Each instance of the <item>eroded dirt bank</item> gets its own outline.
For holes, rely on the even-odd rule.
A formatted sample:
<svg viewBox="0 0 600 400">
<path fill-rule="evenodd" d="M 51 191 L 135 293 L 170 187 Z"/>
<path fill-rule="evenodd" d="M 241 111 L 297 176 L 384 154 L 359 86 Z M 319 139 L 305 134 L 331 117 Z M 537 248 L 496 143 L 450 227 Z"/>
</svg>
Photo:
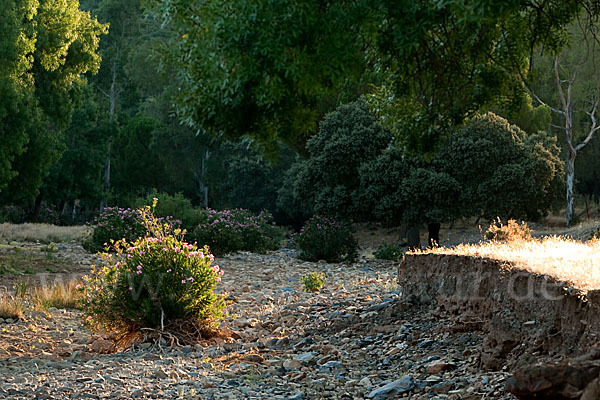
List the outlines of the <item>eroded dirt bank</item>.
<svg viewBox="0 0 600 400">
<path fill-rule="evenodd" d="M 458 316 L 465 329 L 482 329 L 486 334 L 481 361 L 483 367 L 491 369 L 517 366 L 534 360 L 537 355 L 578 355 L 587 352 L 597 343 L 600 330 L 600 291 L 585 292 L 546 275 L 533 274 L 523 269 L 505 262 L 478 257 L 432 254 L 412 254 L 405 257 L 398 270 L 398 279 L 403 288 L 403 297 L 422 304 L 429 303 L 439 309 Z"/>
<path fill-rule="evenodd" d="M 600 290 L 584 291 L 547 275 L 534 274 L 519 266 L 496 260 L 479 257 L 437 254 L 414 254 L 406 256 L 398 269 L 398 279 L 403 288 L 403 299 L 427 307 L 441 315 L 452 315 L 457 323 L 456 329 L 482 332 L 483 336 L 480 357 L 481 368 L 508 371 L 515 373 L 507 382 L 506 389 L 521 399 L 600 399 L 600 351 L 598 347 L 598 335 L 600 331 Z"/>
</svg>

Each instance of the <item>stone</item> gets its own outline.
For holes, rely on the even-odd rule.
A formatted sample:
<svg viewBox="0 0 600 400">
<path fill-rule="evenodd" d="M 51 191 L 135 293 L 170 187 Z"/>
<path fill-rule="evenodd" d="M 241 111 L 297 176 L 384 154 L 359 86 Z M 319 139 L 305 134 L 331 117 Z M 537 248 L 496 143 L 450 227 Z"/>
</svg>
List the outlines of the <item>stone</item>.
<svg viewBox="0 0 600 400">
<path fill-rule="evenodd" d="M 359 381 L 359 385 L 365 387 L 372 386 L 372 382 L 371 381 L 368 377 L 364 377 Z"/>
<path fill-rule="evenodd" d="M 581 397 L 580 400 L 596 400 L 600 399 L 600 377 L 598 378 L 597 378 L 587 385 L 583 392 Z"/>
<path fill-rule="evenodd" d="M 285 368 L 287 370 L 297 370 L 301 368 L 302 367 L 302 363 L 300 361 L 292 359 L 293 360 L 287 360 L 283 362 L 283 368 Z"/>
<path fill-rule="evenodd" d="M 90 344 L 89 348 L 91 352 L 96 353 L 104 354 L 111 353 L 114 349 L 114 344 L 112 341 L 103 339 L 98 339 L 96 340 Z"/>
<path fill-rule="evenodd" d="M 375 389 L 368 394 L 366 398 L 378 400 L 392 399 L 397 397 L 402 394 L 409 392 L 415 387 L 414 379 L 410 375 L 406 375 L 401 378 L 387 384 L 381 387 Z"/>
<path fill-rule="evenodd" d="M 451 363 L 449 363 L 442 361 L 433 361 L 426 365 L 426 372 L 429 374 L 434 374 L 432 375 L 438 374 L 445 371 L 456 369 L 456 365 Z"/>
<path fill-rule="evenodd" d="M 243 357 L 244 360 L 248 362 L 257 363 L 262 363 L 266 360 L 261 355 L 255 354 L 248 354 Z"/>
<path fill-rule="evenodd" d="M 316 356 L 319 354 L 315 352 L 307 352 L 309 353 L 304 353 L 294 357 L 294 360 L 300 361 L 303 365 L 314 365 L 316 362 Z"/>
</svg>

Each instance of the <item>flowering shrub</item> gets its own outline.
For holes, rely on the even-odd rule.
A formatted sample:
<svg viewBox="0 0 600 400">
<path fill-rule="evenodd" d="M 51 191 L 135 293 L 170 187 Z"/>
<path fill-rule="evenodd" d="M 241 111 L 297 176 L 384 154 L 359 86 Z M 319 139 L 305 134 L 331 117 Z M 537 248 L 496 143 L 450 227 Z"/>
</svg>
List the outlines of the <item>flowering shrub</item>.
<svg viewBox="0 0 600 400">
<path fill-rule="evenodd" d="M 348 227 L 325 217 L 315 216 L 309 220 L 298 234 L 294 236 L 295 245 L 300 251 L 299 257 L 305 260 L 312 261 L 325 260 L 329 262 L 353 261 L 357 256 L 358 243 L 351 233 Z"/>
<path fill-rule="evenodd" d="M 37 222 L 50 224 L 55 225 L 61 225 L 61 221 L 60 214 L 57 209 L 57 207 L 53 204 L 45 204 L 41 209 Z"/>
<path fill-rule="evenodd" d="M 94 218 L 92 225 L 92 233 L 88 239 L 83 242 L 83 245 L 86 250 L 95 252 L 104 250 L 112 241 L 124 239 L 128 242 L 133 242 L 138 238 L 146 235 L 146 228 L 144 227 L 142 218 L 139 210 L 126 209 L 115 207 L 107 207 L 98 217 Z"/>
<path fill-rule="evenodd" d="M 213 253 L 218 255 L 241 250 L 263 253 L 269 250 L 277 250 L 283 237 L 282 229 L 274 225 L 271 214 L 262 211 L 257 217 L 247 210 L 236 209 L 222 211 L 208 210 L 205 221 L 197 226 L 191 236 L 199 243 L 207 245 Z"/>
<path fill-rule="evenodd" d="M 224 304 L 222 296 L 215 294 L 214 290 L 224 272 L 216 265 L 211 265 L 214 259 L 206 247 L 202 248 L 182 241 L 184 232 L 153 216 L 148 206 L 139 213 L 148 235 L 131 242 L 120 240 L 113 243 L 116 254 L 103 253 L 103 266 L 93 268 L 91 275 L 84 277 L 84 284 L 79 288 L 83 292 L 82 311 L 87 316 L 86 323 L 96 329 L 129 331 L 141 328 L 162 328 L 181 320 L 198 322 L 204 326 L 213 326 L 222 315 Z"/>
<path fill-rule="evenodd" d="M 321 272 L 321 273 L 312 272 L 304 276 L 300 279 L 303 285 L 306 292 L 316 292 L 320 290 L 324 286 L 325 280 L 325 274 Z"/>
</svg>

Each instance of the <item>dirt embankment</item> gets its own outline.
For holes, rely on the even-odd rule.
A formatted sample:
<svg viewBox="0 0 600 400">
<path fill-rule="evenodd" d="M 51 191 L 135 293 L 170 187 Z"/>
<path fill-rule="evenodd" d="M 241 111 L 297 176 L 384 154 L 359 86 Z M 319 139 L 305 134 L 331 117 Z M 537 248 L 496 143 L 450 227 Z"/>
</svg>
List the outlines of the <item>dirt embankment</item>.
<svg viewBox="0 0 600 400">
<path fill-rule="evenodd" d="M 546 275 L 534 274 L 502 261 L 467 256 L 428 254 L 408 254 L 399 266 L 398 279 L 403 288 L 403 296 L 416 303 L 433 305 L 442 311 L 456 315 L 459 326 L 455 329 L 482 330 L 487 334 L 482 348 L 481 359 L 482 366 L 489 369 L 510 368 L 530 363 L 545 355 L 578 355 L 586 352 L 598 343 L 600 331 L 600 291 L 582 291 Z"/>
</svg>

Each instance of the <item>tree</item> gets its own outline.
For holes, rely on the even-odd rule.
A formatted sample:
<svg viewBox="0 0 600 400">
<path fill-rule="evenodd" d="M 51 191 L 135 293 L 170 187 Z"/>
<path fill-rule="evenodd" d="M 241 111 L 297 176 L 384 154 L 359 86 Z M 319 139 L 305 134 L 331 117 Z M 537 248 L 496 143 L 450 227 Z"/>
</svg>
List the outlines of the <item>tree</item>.
<svg viewBox="0 0 600 400">
<path fill-rule="evenodd" d="M 59 161 L 53 165 L 42 187 L 45 199 L 55 203 L 64 215 L 70 212 L 71 222 L 80 222 L 80 216 L 85 217 L 92 209 L 96 209 L 102 195 L 101 169 L 104 163 L 106 132 L 110 128 L 102 118 L 100 108 L 95 99 L 95 88 L 89 85 L 83 89 L 82 105 L 74 112 L 71 123 L 65 131 L 64 140 L 63 139 L 65 149 Z"/>
<path fill-rule="evenodd" d="M 501 97 L 517 99 L 522 92 L 521 76 L 526 75 L 532 50 L 537 46 L 560 48 L 565 42 L 565 26 L 579 14 L 584 0 L 519 2 L 510 0 L 444 1 L 380 0 L 376 2 L 336 0 L 325 3 L 305 1 L 261 1 L 236 0 L 232 2 L 183 0 L 178 2 L 154 0 L 154 9 L 177 34 L 172 55 L 176 63 L 181 90 L 177 103 L 178 114 L 182 121 L 195 129 L 219 135 L 240 136 L 250 134 L 265 141 L 280 139 L 295 143 L 301 142 L 316 131 L 317 121 L 334 102 L 320 100 L 334 98 L 349 81 L 357 86 L 369 72 L 377 75 L 376 80 L 385 79 L 377 97 L 382 116 L 402 139 L 402 144 L 423 152 L 432 152 L 439 141 L 457 125 L 484 105 Z"/>
<path fill-rule="evenodd" d="M 235 138 L 249 134 L 268 147 L 277 149 L 276 142 L 279 138 L 301 152 L 307 139 L 317 131 L 318 123 L 324 115 L 342 102 L 346 93 L 353 93 L 352 101 L 368 79 L 365 56 L 373 25 L 361 23 L 365 17 L 374 12 L 365 6 L 367 2 L 342 0 L 318 3 L 306 0 L 228 1 L 188 1 L 174 2 L 157 0 L 153 2 L 155 11 L 175 33 L 170 53 L 165 53 L 174 67 L 180 88 L 177 99 L 177 113 L 181 121 L 195 130 L 229 138 Z"/>
<path fill-rule="evenodd" d="M 34 1 L 22 0 L 10 0 L 0 10 L 0 26 L 3 32 L 0 47 L 0 136 L 2 143 L 0 150 L 0 190 L 4 191 L 3 195 L 16 199 L 31 200 L 38 195 L 38 190 L 52 163 L 58 159 L 62 151 L 61 136 L 79 99 L 80 89 L 85 82 L 81 75 L 89 71 L 94 72 L 99 68 L 100 58 L 96 52 L 100 35 L 106 32 L 106 27 L 91 18 L 89 14 L 78 9 L 78 1 L 72 0 L 58 2 L 47 0 Z"/>
<path fill-rule="evenodd" d="M 586 57 L 591 65 L 595 62 L 594 47 L 590 54 L 586 52 L 571 65 L 571 71 L 561 64 L 561 55 L 553 56 L 553 78 L 560 105 L 556 107 L 549 107 L 554 113 L 558 114 L 561 120 L 562 126 L 553 126 L 563 131 L 567 150 L 566 164 L 566 226 L 570 225 L 573 219 L 574 207 L 575 161 L 580 151 L 592 140 L 600 126 L 598 105 L 600 101 L 600 80 L 596 77 L 595 68 L 583 72 L 584 89 L 577 88 L 581 97 L 579 105 L 577 104 L 575 83 L 580 71 L 579 78 L 581 80 L 581 68 L 586 62 Z M 579 126 L 574 115 L 578 108 L 587 108 L 586 113 L 590 121 L 589 125 Z M 547 106 L 545 102 L 533 92 L 533 95 L 540 104 Z M 577 144 L 577 137 L 580 132 L 584 133 L 582 138 Z"/>
<path fill-rule="evenodd" d="M 488 113 L 470 120 L 465 127 L 453 134 L 442 147 L 434 162 L 439 170 L 445 172 L 461 184 L 460 210 L 463 217 L 477 216 L 492 219 L 499 217 L 503 219 L 516 218 L 535 220 L 546 214 L 554 205 L 559 198 L 564 175 L 564 169 L 559 157 L 560 151 L 556 143 L 556 138 L 549 136 L 542 132 L 535 134 L 527 134 L 515 125 L 511 125 L 504 119 L 492 113 Z"/>
<path fill-rule="evenodd" d="M 302 164 L 294 185 L 294 192 L 299 201 L 306 204 L 317 214 L 352 220 L 358 220 L 368 218 L 372 212 L 359 201 L 359 192 L 360 184 L 359 169 L 362 164 L 377 157 L 393 140 L 391 133 L 383 128 L 369 111 L 365 101 L 360 100 L 340 107 L 326 115 L 320 126 L 319 132 L 308 141 L 307 146 L 310 156 Z"/>
<path fill-rule="evenodd" d="M 106 142 L 107 146 L 103 177 L 103 185 L 104 195 L 100 206 L 101 210 L 107 205 L 111 182 L 111 163 L 113 151 L 112 147 L 114 138 L 118 133 L 119 124 L 116 120 L 116 113 L 119 106 L 119 101 L 124 91 L 129 85 L 128 78 L 124 68 L 134 43 L 134 39 L 140 34 L 141 17 L 142 13 L 139 0 L 103 0 L 98 4 L 97 12 L 102 21 L 110 21 L 110 30 L 108 35 L 101 45 L 101 51 L 104 61 L 97 76 L 94 81 L 95 86 L 108 102 L 107 112 L 109 125 L 116 126 Z"/>
</svg>

